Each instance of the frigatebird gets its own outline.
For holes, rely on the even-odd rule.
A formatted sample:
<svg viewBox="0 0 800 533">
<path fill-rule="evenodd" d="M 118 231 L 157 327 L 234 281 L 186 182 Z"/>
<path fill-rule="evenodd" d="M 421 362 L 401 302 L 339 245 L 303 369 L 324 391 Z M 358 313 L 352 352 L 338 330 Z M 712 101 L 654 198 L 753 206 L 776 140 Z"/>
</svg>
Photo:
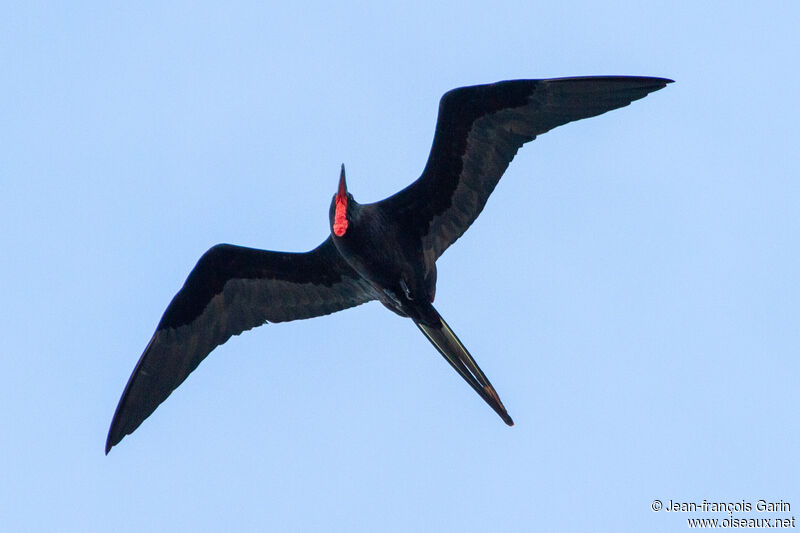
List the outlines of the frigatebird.
<svg viewBox="0 0 800 533">
<path fill-rule="evenodd" d="M 347 189 L 343 164 L 329 211 L 329 236 L 317 247 L 305 253 L 274 252 L 225 244 L 215 245 L 202 256 L 168 306 L 126 385 L 113 418 L 106 443 L 105 454 L 135 429 L 175 390 L 212 350 L 234 336 L 264 323 L 289 321 L 325 315 L 374 300 L 401 316 L 410 318 L 447 361 L 509 426 L 514 424 L 492 385 L 463 344 L 433 306 L 437 278 L 436 259 L 467 230 L 483 209 L 488 198 L 521 145 L 558 126 L 619 108 L 665 86 L 673 80 L 651 77 L 607 76 L 505 81 L 454 89 L 442 95 L 431 151 L 421 176 L 400 192 L 373 204 L 359 204 Z"/>
</svg>

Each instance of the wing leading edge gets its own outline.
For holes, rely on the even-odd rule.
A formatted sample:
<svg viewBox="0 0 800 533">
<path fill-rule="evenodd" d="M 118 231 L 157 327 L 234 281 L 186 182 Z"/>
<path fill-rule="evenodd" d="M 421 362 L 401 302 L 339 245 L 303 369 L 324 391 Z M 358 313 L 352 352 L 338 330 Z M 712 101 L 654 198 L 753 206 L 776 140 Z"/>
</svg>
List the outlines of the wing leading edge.
<svg viewBox="0 0 800 533">
<path fill-rule="evenodd" d="M 441 99 L 434 138 L 428 160 L 420 178 L 398 193 L 378 203 L 398 220 L 398 225 L 422 241 L 423 250 L 435 260 L 466 231 L 483 209 L 487 200 L 520 147 L 545 132 L 572 121 L 595 116 L 628 104 L 666 86 L 672 80 L 661 78 L 613 76 L 609 77 L 584 77 L 537 80 L 514 80 L 455 89 L 445 93 Z"/>
<path fill-rule="evenodd" d="M 268 322 L 281 322 L 320 316 L 358 305 L 373 299 L 370 289 L 340 256 L 329 238 L 313 251 L 302 253 L 273 252 L 224 244 L 214 246 L 203 255 L 167 308 L 153 336 L 131 375 L 114 415 L 106 443 L 106 454 L 128 434 L 132 433 L 186 378 L 214 348 L 226 342 L 230 337 Z"/>
</svg>

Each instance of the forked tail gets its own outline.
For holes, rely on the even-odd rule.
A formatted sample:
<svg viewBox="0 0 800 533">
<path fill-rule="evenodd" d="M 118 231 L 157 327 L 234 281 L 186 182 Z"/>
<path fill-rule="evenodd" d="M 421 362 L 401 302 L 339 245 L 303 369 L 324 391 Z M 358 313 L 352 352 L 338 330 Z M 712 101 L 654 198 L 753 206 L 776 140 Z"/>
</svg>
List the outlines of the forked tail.
<svg viewBox="0 0 800 533">
<path fill-rule="evenodd" d="M 461 376 L 497 413 L 507 425 L 513 426 L 513 421 L 506 410 L 495 390 L 468 351 L 445 321 L 432 306 L 431 311 L 438 317 L 440 327 L 426 325 L 415 320 L 417 326 L 448 362 Z"/>
</svg>

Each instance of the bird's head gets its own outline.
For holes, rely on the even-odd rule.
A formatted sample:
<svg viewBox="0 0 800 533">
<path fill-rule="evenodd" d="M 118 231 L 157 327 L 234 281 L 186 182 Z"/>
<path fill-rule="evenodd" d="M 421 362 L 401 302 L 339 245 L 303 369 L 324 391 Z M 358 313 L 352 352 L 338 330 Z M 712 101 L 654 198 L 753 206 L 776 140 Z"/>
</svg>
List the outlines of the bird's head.
<svg viewBox="0 0 800 533">
<path fill-rule="evenodd" d="M 338 189 L 332 200 L 329 215 L 332 233 L 337 237 L 343 237 L 346 233 L 349 227 L 355 205 L 352 195 L 347 192 L 344 163 L 342 164 Z"/>
</svg>

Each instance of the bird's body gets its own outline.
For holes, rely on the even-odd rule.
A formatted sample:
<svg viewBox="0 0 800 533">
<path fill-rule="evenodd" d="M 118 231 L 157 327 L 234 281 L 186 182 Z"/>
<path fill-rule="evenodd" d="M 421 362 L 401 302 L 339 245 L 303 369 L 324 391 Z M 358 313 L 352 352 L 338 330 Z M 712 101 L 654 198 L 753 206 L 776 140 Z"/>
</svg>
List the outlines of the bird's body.
<svg viewBox="0 0 800 533">
<path fill-rule="evenodd" d="M 395 195 L 374 204 L 359 204 L 347 190 L 343 165 L 329 215 L 330 235 L 320 246 L 306 253 L 273 252 L 224 244 L 215 246 L 203 255 L 166 310 L 127 385 L 115 413 L 106 444 L 106 452 L 145 420 L 214 348 L 242 332 L 265 323 L 311 318 L 375 300 L 399 315 L 410 318 L 451 365 L 508 425 L 514 425 L 492 385 L 433 305 L 436 289 L 436 260 L 475 220 L 519 147 L 554 127 L 621 107 L 663 87 L 672 80 L 638 77 L 590 77 L 546 80 L 515 80 L 455 89 L 442 96 L 431 154 L 420 178 Z"/>
<path fill-rule="evenodd" d="M 430 314 L 426 311 L 435 296 L 436 264 L 430 258 L 426 259 L 417 240 L 408 238 L 392 214 L 384 211 L 380 203 L 359 205 L 349 196 L 347 209 L 352 219 L 346 232 L 341 237 L 333 233 L 332 239 L 337 251 L 360 276 L 369 283 L 374 292 L 374 297 L 388 308 L 401 316 L 422 320 Z M 331 224 L 333 226 L 335 199 L 331 211 Z M 344 175 L 342 167 L 342 180 Z"/>
</svg>

